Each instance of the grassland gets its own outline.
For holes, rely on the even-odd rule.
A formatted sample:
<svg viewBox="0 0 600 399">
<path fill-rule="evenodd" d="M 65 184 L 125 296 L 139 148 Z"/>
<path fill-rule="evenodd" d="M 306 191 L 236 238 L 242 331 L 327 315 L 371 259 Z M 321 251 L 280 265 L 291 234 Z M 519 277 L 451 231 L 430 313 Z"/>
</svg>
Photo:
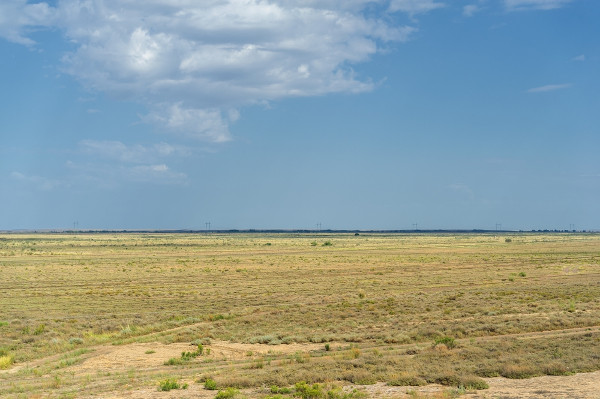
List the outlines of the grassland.
<svg viewBox="0 0 600 399">
<path fill-rule="evenodd" d="M 213 399 L 217 391 L 203 389 L 208 379 L 219 389 L 236 388 L 253 397 L 289 397 L 299 382 L 320 383 L 319 389 L 336 397 L 360 397 L 360 392 L 341 391 L 333 385 L 386 383 L 391 386 L 436 383 L 455 388 L 451 396 L 468 389 L 484 388 L 486 377 L 524 378 L 542 375 L 562 375 L 600 370 L 600 234 L 433 235 L 329 234 L 218 235 L 148 234 L 8 234 L 0 236 L 0 369 L 0 397 L 104 397 L 150 389 L 158 395 L 171 394 L 157 390 L 166 381 L 189 385 L 189 390 Z M 181 351 L 195 353 L 202 343 L 203 353 L 179 357 Z M 127 349 L 143 351 L 128 360 Z"/>
</svg>

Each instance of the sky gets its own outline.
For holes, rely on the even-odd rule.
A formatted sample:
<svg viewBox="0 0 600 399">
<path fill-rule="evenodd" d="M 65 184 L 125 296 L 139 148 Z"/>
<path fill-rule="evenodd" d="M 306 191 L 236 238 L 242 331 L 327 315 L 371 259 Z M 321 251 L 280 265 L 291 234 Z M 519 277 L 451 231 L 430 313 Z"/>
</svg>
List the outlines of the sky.
<svg viewBox="0 0 600 399">
<path fill-rule="evenodd" d="M 45 1 L 1 0 L 0 11 L 0 229 L 204 229 L 209 221 L 212 229 L 315 229 L 319 222 L 322 229 L 573 229 L 600 230 L 600 2 L 593 0 L 51 0 Z"/>
</svg>

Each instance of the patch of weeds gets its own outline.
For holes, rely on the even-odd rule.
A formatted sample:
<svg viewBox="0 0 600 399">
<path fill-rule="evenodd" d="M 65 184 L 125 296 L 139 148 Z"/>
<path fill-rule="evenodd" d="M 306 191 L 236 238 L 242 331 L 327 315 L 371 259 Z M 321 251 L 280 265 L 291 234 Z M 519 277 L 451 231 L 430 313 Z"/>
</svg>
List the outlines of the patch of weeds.
<svg viewBox="0 0 600 399">
<path fill-rule="evenodd" d="M 330 345 L 331 344 L 327 343 L 325 345 L 325 351 L 330 351 L 331 349 Z"/>
<path fill-rule="evenodd" d="M 173 389 L 187 389 L 188 387 L 188 383 L 180 384 L 176 381 L 178 380 L 172 379 L 166 379 L 164 380 L 159 382 L 159 385 L 158 390 L 161 391 L 169 391 Z"/>
<path fill-rule="evenodd" d="M 333 246 L 333 243 L 330 241 L 326 241 L 321 245 L 324 246 Z"/>
<path fill-rule="evenodd" d="M 317 246 L 319 244 L 315 241 L 314 241 L 309 245 L 313 246 Z"/>
<path fill-rule="evenodd" d="M 435 339 L 434 346 L 441 344 L 445 345 L 448 349 L 452 349 L 456 347 L 455 339 L 452 337 L 444 336 L 446 337 L 437 338 Z"/>
<path fill-rule="evenodd" d="M 367 397 L 366 393 L 357 389 L 354 389 L 350 392 L 344 392 L 341 388 L 336 386 L 331 389 L 327 391 L 327 399 L 363 399 Z"/>
<path fill-rule="evenodd" d="M 9 322 L 4 321 L 0 321 L 0 327 L 8 326 L 9 324 Z"/>
<path fill-rule="evenodd" d="M 74 345 L 79 345 L 84 343 L 83 339 L 78 337 L 71 337 L 73 338 L 69 338 L 69 344 Z"/>
<path fill-rule="evenodd" d="M 157 352 L 153 350 L 148 350 L 144 352 L 146 353 L 144 354 L 152 354 Z"/>
<path fill-rule="evenodd" d="M 204 388 L 207 390 L 216 390 L 217 388 L 217 382 L 212 379 L 209 378 L 205 380 L 204 384 Z"/>
<path fill-rule="evenodd" d="M 539 374 L 536 369 L 530 366 L 524 365 L 512 364 L 504 365 L 500 371 L 500 375 L 506 378 L 517 379 L 522 379 L 529 378 L 535 376 Z"/>
<path fill-rule="evenodd" d="M 240 391 L 235 388 L 229 387 L 224 390 L 220 390 L 215 397 L 215 399 L 228 399 L 235 398 L 239 396 L 240 396 Z"/>
<path fill-rule="evenodd" d="M 270 388 L 270 392 L 274 394 L 291 394 L 292 392 L 293 391 L 289 388 L 285 387 L 279 387 L 276 385 L 272 385 Z"/>
<path fill-rule="evenodd" d="M 519 276 L 523 278 L 526 277 L 526 273 L 522 271 L 519 273 Z"/>
<path fill-rule="evenodd" d="M 39 335 L 45 332 L 46 327 L 45 324 L 41 324 L 37 326 L 33 333 L 35 335 Z"/>
<path fill-rule="evenodd" d="M 5 369 L 10 367 L 14 362 L 14 358 L 13 356 L 9 354 L 5 354 L 5 355 L 0 356 L 0 369 Z"/>
<path fill-rule="evenodd" d="M 169 359 L 162 364 L 167 365 L 180 365 L 184 364 L 184 360 L 183 360 L 180 358 L 171 358 Z"/>
<path fill-rule="evenodd" d="M 310 385 L 303 381 L 302 381 L 295 384 L 295 396 L 299 396 L 303 399 L 309 399 L 320 398 L 324 397 L 324 393 L 321 385 L 317 384 Z"/>
<path fill-rule="evenodd" d="M 200 338 L 195 340 L 190 343 L 193 345 L 197 345 L 195 346 L 202 345 L 211 345 L 211 341 L 210 338 L 206 338 Z"/>
<path fill-rule="evenodd" d="M 413 375 L 405 374 L 397 377 L 388 382 L 388 385 L 393 386 L 422 386 L 427 385 L 427 381 L 419 376 Z"/>
</svg>

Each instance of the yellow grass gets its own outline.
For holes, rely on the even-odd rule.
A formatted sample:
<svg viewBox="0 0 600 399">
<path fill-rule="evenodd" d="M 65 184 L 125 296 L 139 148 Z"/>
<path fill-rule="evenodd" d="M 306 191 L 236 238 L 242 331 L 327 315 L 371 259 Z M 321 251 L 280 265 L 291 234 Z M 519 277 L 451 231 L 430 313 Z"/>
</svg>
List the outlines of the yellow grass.
<svg viewBox="0 0 600 399">
<path fill-rule="evenodd" d="M 189 383 L 191 391 L 210 377 L 221 387 L 255 388 L 249 396 L 263 397 L 269 385 L 291 386 L 300 381 L 324 383 L 334 381 L 357 384 L 414 382 L 436 382 L 453 386 L 475 383 L 482 377 L 501 375 L 517 378 L 600 369 L 600 235 L 590 234 L 434 235 L 382 234 L 121 234 L 8 234 L 0 236 L 0 360 L 14 356 L 16 372 L 0 374 L 0 396 L 21 394 L 59 396 L 84 390 L 90 395 L 156 386 L 156 381 L 170 377 Z M 105 351 L 101 345 L 115 344 L 125 348 L 132 343 L 203 343 L 206 352 L 216 342 L 242 345 L 238 356 L 220 355 L 218 351 L 164 365 L 177 352 L 146 368 L 103 369 L 94 374 L 82 374 L 87 362 Z M 314 345 L 294 352 L 279 350 L 289 344 Z M 117 353 L 113 363 L 121 364 Z"/>
</svg>

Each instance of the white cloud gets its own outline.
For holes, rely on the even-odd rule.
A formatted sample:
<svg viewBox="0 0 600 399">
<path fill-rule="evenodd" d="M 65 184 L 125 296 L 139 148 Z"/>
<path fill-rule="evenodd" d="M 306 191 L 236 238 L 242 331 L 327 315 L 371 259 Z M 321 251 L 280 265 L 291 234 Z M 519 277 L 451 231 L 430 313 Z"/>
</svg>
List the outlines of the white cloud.
<svg viewBox="0 0 600 399">
<path fill-rule="evenodd" d="M 471 17 L 480 11 L 480 6 L 479 6 L 475 4 L 471 4 L 469 5 L 465 5 L 463 8 L 463 16 L 467 17 Z"/>
<path fill-rule="evenodd" d="M 155 122 L 162 129 L 202 140 L 221 142 L 232 139 L 228 127 L 235 119 L 228 115 L 241 107 L 290 97 L 322 95 L 332 93 L 357 93 L 370 90 L 375 86 L 367 79 L 357 77 L 351 65 L 369 60 L 385 42 L 403 42 L 417 29 L 409 26 L 394 26 L 388 16 L 371 17 L 362 11 L 374 1 L 366 0 L 149 0 L 145 1 L 101 0 L 61 0 L 54 8 L 45 3 L 32 5 L 23 0 L 10 0 L 0 8 L 18 22 L 0 21 L 0 36 L 26 44 L 32 44 L 25 34 L 30 27 L 51 26 L 62 30 L 76 49 L 64 57 L 64 70 L 76 78 L 90 90 L 106 93 L 116 98 L 141 102 L 149 107 L 149 114 L 143 119 Z M 393 12 L 400 11 L 415 14 L 431 11 L 444 5 L 432 0 L 374 0 Z"/>
<path fill-rule="evenodd" d="M 574 0 L 504 0 L 505 5 L 507 9 L 512 10 L 530 10 L 534 9 L 547 10 L 559 8 L 573 1 Z"/>
<path fill-rule="evenodd" d="M 34 44 L 33 40 L 26 36 L 34 27 L 48 27 L 53 25 L 56 21 L 56 10 L 45 3 L 28 4 L 26 0 L 3 0 L 0 3 L 0 36 L 12 42 L 30 46 Z"/>
<path fill-rule="evenodd" d="M 397 11 L 401 11 L 412 15 L 429 12 L 436 9 L 446 6 L 442 3 L 437 2 L 434 0 L 391 0 L 390 5 L 390 10 L 393 12 Z"/>
<path fill-rule="evenodd" d="M 572 57 L 572 61 L 576 61 L 583 62 L 586 60 L 586 56 L 583 54 L 580 55 L 573 58 Z"/>
<path fill-rule="evenodd" d="M 84 154 L 96 156 L 126 163 L 150 163 L 155 162 L 160 159 L 172 156 L 186 156 L 191 153 L 186 147 L 175 146 L 165 143 L 159 143 L 151 146 L 135 145 L 129 146 L 119 141 L 108 141 L 82 140 L 79 145 Z"/>
<path fill-rule="evenodd" d="M 536 93 L 547 92 L 565 89 L 572 87 L 572 84 L 550 84 L 552 85 L 547 85 L 539 87 L 532 88 L 527 90 L 527 93 Z"/>
</svg>

